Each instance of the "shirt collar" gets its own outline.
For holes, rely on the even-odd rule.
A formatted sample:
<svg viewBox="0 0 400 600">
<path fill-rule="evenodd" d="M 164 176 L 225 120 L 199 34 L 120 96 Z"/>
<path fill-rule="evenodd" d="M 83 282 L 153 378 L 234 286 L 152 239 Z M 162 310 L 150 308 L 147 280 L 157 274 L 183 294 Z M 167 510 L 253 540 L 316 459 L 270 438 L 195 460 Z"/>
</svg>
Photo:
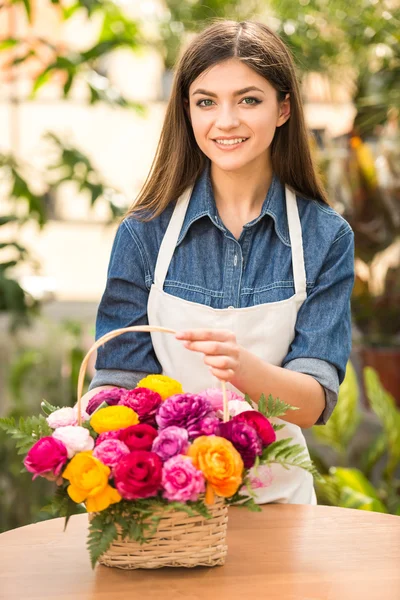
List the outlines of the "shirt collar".
<svg viewBox="0 0 400 600">
<path fill-rule="evenodd" d="M 191 225 L 197 220 L 204 217 L 208 217 L 217 228 L 226 231 L 218 215 L 210 178 L 209 166 L 207 166 L 195 182 L 180 234 L 176 245 L 180 244 L 186 235 Z M 254 225 L 267 215 L 273 219 L 275 231 L 280 239 L 285 245 L 290 246 L 290 241 L 286 208 L 285 193 L 285 188 L 276 175 L 273 175 L 272 181 L 263 204 L 260 214 L 256 219 L 245 225 L 246 230 Z"/>
</svg>

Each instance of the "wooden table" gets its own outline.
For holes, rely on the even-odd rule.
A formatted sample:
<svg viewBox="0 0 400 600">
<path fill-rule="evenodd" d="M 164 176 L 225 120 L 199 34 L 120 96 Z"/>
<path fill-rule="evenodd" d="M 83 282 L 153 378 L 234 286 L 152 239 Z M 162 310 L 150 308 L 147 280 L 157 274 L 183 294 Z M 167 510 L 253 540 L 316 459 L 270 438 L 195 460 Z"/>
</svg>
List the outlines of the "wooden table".
<svg viewBox="0 0 400 600">
<path fill-rule="evenodd" d="M 2 600 L 273 600 L 400 600 L 400 517 L 375 513 L 321 506 L 269 505 L 263 507 L 263 513 L 251 513 L 243 509 L 229 509 L 228 556 L 225 566 L 210 568 L 127 571 L 99 566 L 92 572 L 86 547 L 87 515 L 73 516 L 63 534 L 63 518 L 26 526 L 0 535 L 0 596 Z"/>
</svg>

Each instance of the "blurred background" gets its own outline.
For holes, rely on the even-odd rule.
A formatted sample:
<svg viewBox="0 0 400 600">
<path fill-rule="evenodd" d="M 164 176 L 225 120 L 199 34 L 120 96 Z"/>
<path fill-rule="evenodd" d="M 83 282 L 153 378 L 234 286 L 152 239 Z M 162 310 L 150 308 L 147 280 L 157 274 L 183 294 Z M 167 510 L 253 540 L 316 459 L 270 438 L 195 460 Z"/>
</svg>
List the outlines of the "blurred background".
<svg viewBox="0 0 400 600">
<path fill-rule="evenodd" d="M 400 514 L 400 142 L 399 123 L 400 93 L 400 0 L 329 0 L 5 0 L 0 5 L 0 415 L 17 417 L 38 414 L 42 398 L 61 407 L 75 403 L 78 368 L 94 337 L 96 309 L 105 285 L 108 260 L 118 220 L 135 198 L 146 177 L 154 154 L 170 90 L 175 60 L 193 35 L 215 17 L 261 20 L 282 37 L 293 52 L 301 84 L 310 139 L 332 204 L 351 224 L 356 238 L 356 280 L 353 296 L 354 343 L 351 359 L 340 395 L 339 404 L 327 426 L 306 431 L 312 456 L 324 477 L 317 489 L 320 503 Z M 54 487 L 43 479 L 32 484 L 29 473 L 22 474 L 22 457 L 16 454 L 13 442 L 0 430 L 0 531 L 56 515 L 44 508 Z M 93 360 L 89 367 L 88 382 L 93 374 Z"/>
</svg>

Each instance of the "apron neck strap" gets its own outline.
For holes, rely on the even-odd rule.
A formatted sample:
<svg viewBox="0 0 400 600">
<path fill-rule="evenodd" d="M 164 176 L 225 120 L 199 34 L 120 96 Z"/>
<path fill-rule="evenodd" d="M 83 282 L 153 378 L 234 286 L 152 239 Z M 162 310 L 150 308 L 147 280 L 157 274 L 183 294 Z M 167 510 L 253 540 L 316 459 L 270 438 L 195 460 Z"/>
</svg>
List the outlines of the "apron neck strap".
<svg viewBox="0 0 400 600">
<path fill-rule="evenodd" d="M 178 200 L 175 207 L 165 234 L 160 247 L 155 268 L 154 282 L 157 287 L 162 290 L 172 257 L 174 253 L 184 220 L 192 192 L 193 185 L 185 190 Z M 306 295 L 306 279 L 303 250 L 301 225 L 297 205 L 295 194 L 287 187 L 285 189 L 287 214 L 292 254 L 293 275 L 294 279 L 295 294 Z"/>
<path fill-rule="evenodd" d="M 285 189 L 287 214 L 290 240 L 292 253 L 292 262 L 294 282 L 295 291 L 296 295 L 306 296 L 306 278 L 304 258 L 302 238 L 302 231 L 295 193 L 286 186 Z"/>
<path fill-rule="evenodd" d="M 174 253 L 179 236 L 183 223 L 192 192 L 193 186 L 191 186 L 185 190 L 179 198 L 176 204 L 165 234 L 161 243 L 155 268 L 154 282 L 157 287 L 162 290 L 171 260 Z"/>
</svg>

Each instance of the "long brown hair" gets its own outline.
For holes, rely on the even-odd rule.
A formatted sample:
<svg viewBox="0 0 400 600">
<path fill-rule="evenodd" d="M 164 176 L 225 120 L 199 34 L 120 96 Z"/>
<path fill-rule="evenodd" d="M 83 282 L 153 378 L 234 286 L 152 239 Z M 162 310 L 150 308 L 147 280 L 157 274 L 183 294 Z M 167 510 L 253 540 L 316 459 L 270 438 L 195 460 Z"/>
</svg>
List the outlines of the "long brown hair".
<svg viewBox="0 0 400 600">
<path fill-rule="evenodd" d="M 238 22 L 225 20 L 216 22 L 198 34 L 188 47 L 178 62 L 159 142 L 150 172 L 135 202 L 127 214 L 133 214 L 141 220 L 149 220 L 159 215 L 170 203 L 175 201 L 188 186 L 192 185 L 206 166 L 208 160 L 197 145 L 183 101 L 188 98 L 190 85 L 198 76 L 218 63 L 233 58 L 239 59 L 270 82 L 277 92 L 278 102 L 283 100 L 290 93 L 291 118 L 276 130 L 271 146 L 272 169 L 282 183 L 292 188 L 294 192 L 303 197 L 327 202 L 326 194 L 317 174 L 310 151 L 307 128 L 305 124 L 300 91 L 291 54 L 281 39 L 264 24 L 250 21 Z"/>
</svg>

